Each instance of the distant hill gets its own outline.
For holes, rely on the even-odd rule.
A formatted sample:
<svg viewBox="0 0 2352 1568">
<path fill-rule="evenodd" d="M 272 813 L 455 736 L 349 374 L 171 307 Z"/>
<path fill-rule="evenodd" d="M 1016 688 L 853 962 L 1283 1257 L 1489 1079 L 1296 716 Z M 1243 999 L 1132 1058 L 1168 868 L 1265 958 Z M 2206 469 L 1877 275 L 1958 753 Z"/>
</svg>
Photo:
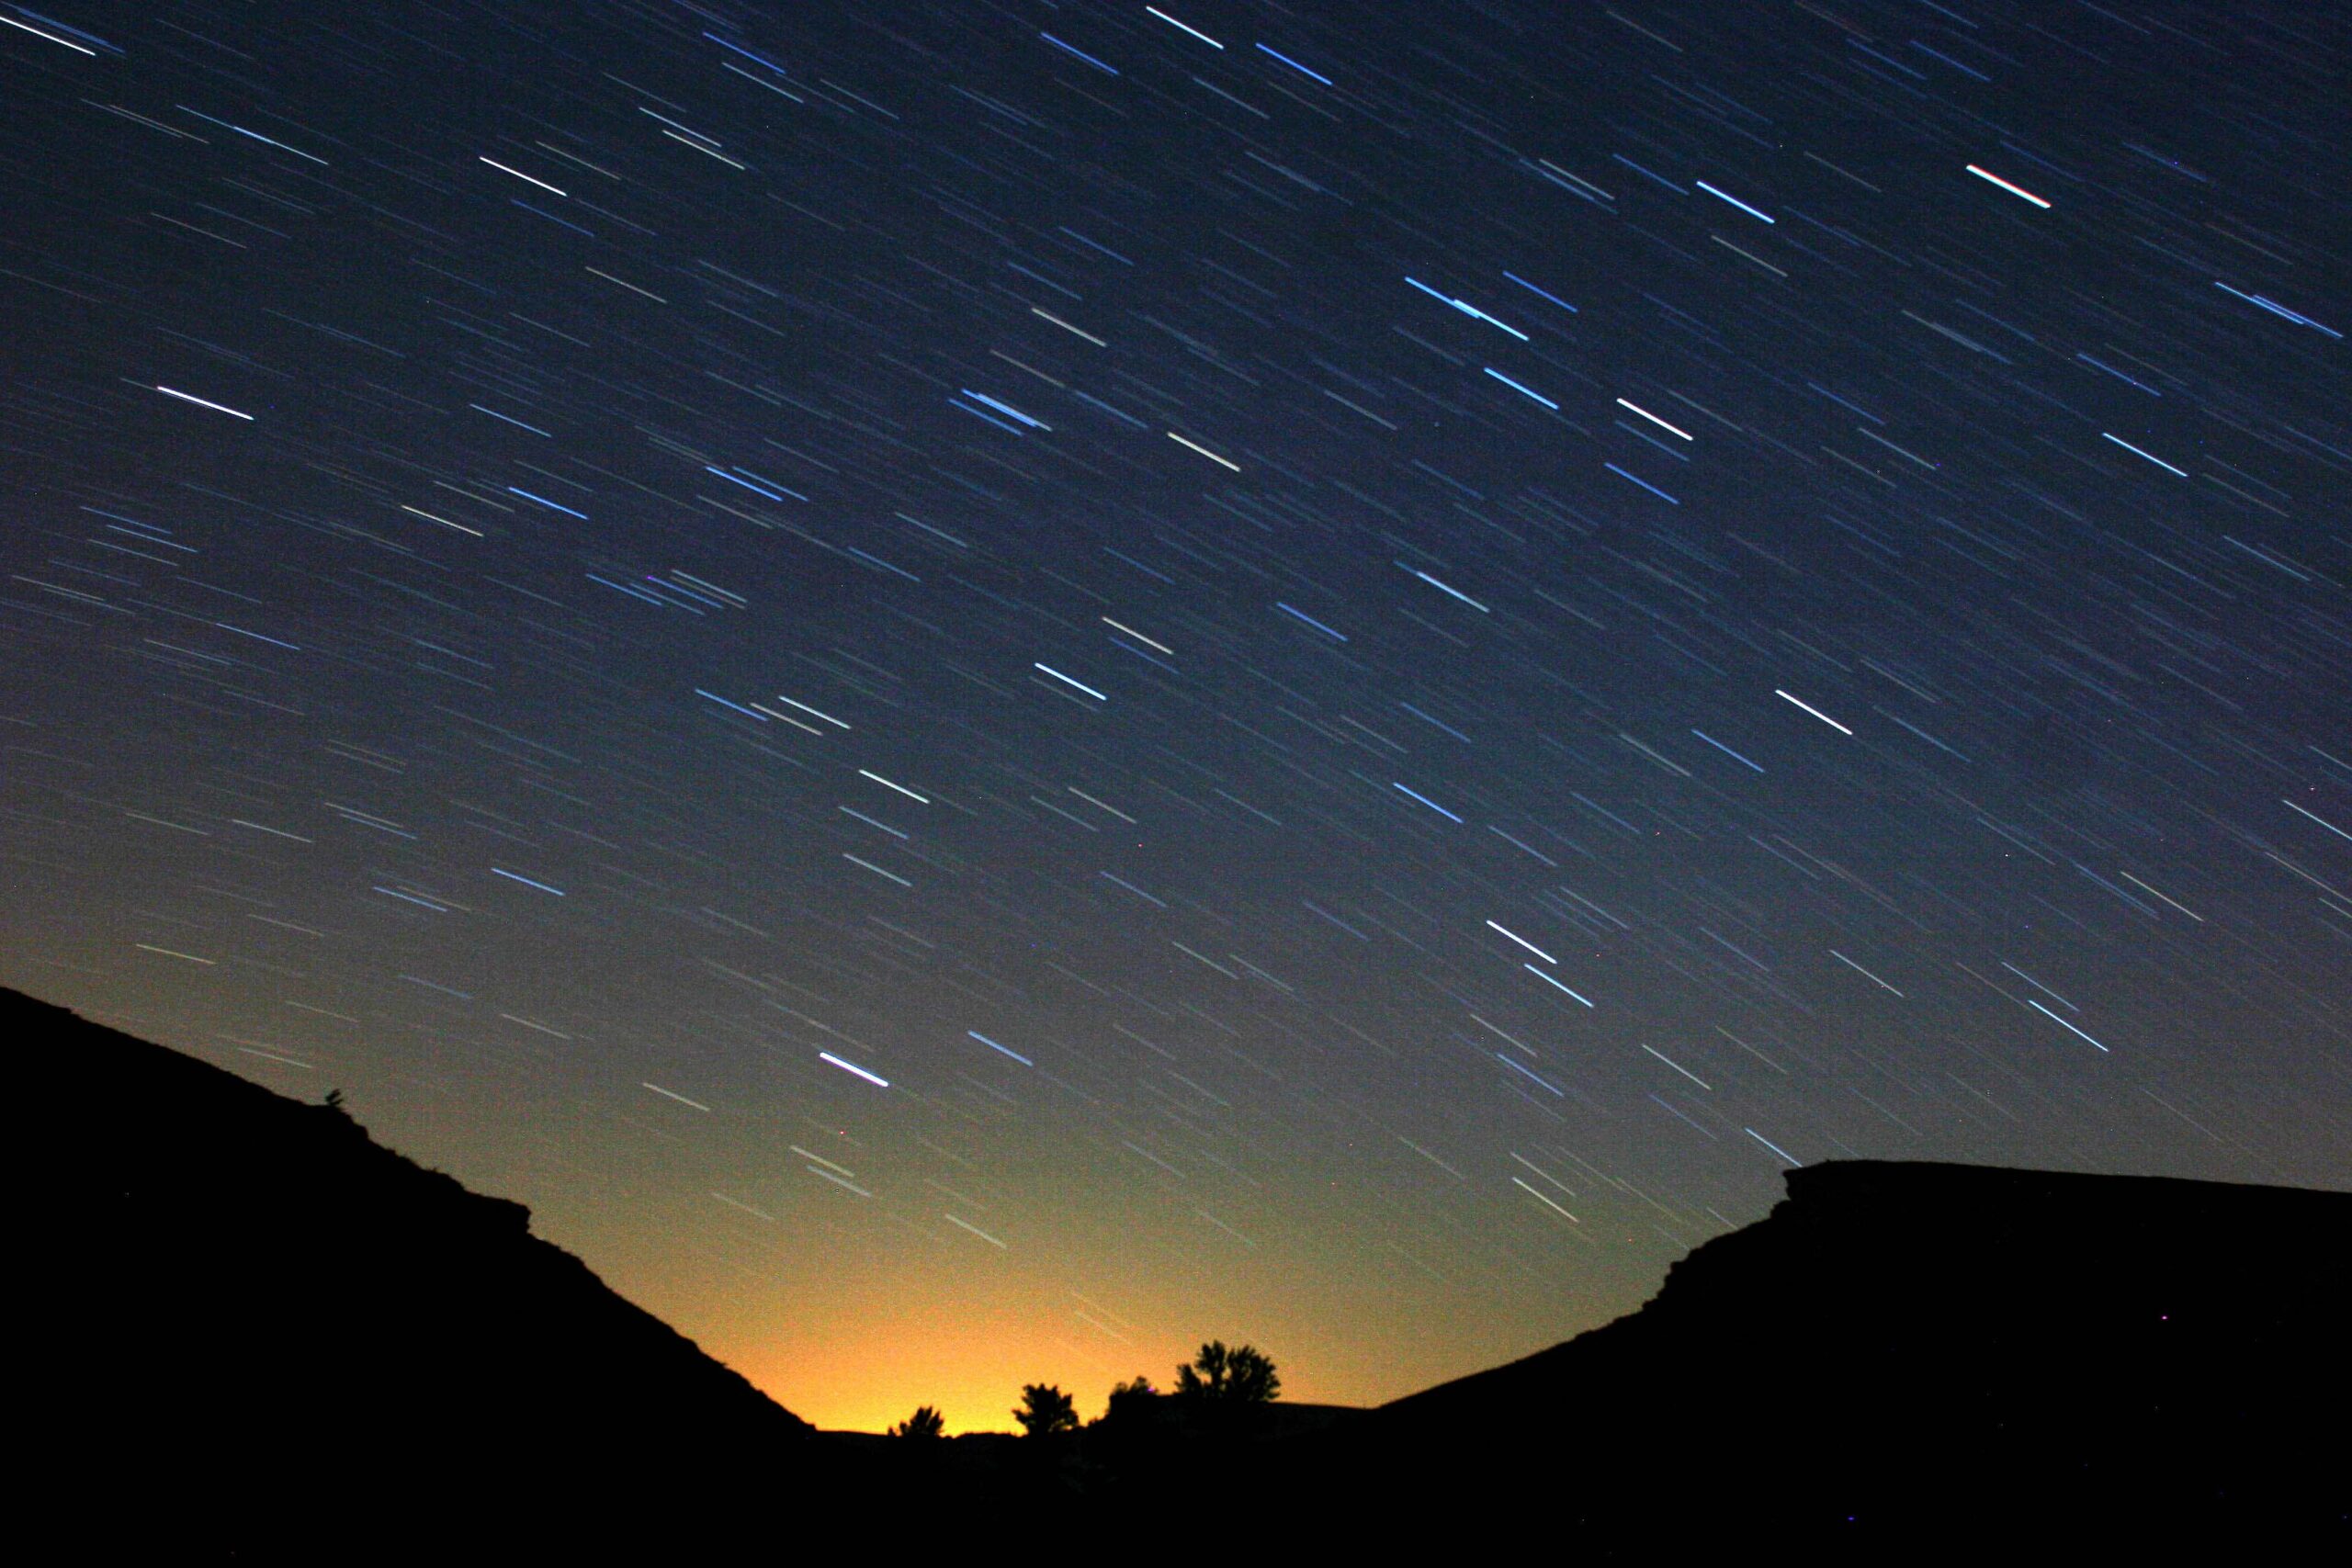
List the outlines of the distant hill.
<svg viewBox="0 0 2352 1568">
<path fill-rule="evenodd" d="M 73 1561 L 471 1561 L 495 1539 L 518 1551 L 694 1539 L 698 1522 L 764 1509 L 774 1525 L 810 1428 L 659 1320 L 615 1294 L 579 1258 L 530 1235 L 523 1205 L 477 1194 L 377 1145 L 342 1111 L 290 1100 L 220 1070 L 13 992 L 0 991 L 0 1039 L 7 1043 L 20 1139 L 17 1206 L 33 1244 L 15 1258 L 18 1359 L 32 1373 L 28 1432 L 40 1455 L 25 1496 L 42 1540 L 76 1542 Z"/>
<path fill-rule="evenodd" d="M 1479 1540 L 1481 1515 L 1516 1516 L 1553 1544 L 1651 1552 L 1703 1546 L 1765 1555 L 1793 1544 L 1861 1562 L 1940 1561 L 1968 1546 L 2031 1560 L 2063 1541 L 2174 1559 L 2192 1544 L 2324 1540 L 2352 1550 L 2352 1195 L 2188 1181 L 1854 1161 L 1790 1171 L 1787 1198 L 1762 1221 L 1698 1247 L 1640 1311 L 1532 1357 L 1404 1398 L 1341 1428 L 1277 1474 L 1295 1496 L 1379 1496 L 1398 1526 L 1447 1526 L 1462 1543 Z"/>
</svg>

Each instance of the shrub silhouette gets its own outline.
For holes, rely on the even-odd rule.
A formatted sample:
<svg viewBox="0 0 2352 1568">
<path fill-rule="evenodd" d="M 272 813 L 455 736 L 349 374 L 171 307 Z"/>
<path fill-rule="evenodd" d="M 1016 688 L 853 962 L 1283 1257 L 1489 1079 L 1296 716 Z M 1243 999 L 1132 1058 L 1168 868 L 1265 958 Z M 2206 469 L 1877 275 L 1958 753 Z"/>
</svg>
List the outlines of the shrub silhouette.
<svg viewBox="0 0 2352 1568">
<path fill-rule="evenodd" d="M 1220 1404 L 1252 1404 L 1272 1402 L 1280 1391 L 1280 1381 L 1272 1359 L 1249 1344 L 1229 1348 L 1218 1340 L 1204 1344 L 1193 1363 L 1177 1368 L 1175 1393 L 1178 1397 Z"/>
<path fill-rule="evenodd" d="M 944 1434 L 944 1419 L 940 1412 L 932 1405 L 919 1405 L 910 1417 L 888 1429 L 888 1437 L 924 1439 L 937 1439 Z"/>
<path fill-rule="evenodd" d="M 1056 1385 L 1024 1385 L 1023 1405 L 1012 1412 L 1027 1437 L 1042 1438 L 1076 1430 L 1078 1423 L 1073 1399 Z"/>
</svg>

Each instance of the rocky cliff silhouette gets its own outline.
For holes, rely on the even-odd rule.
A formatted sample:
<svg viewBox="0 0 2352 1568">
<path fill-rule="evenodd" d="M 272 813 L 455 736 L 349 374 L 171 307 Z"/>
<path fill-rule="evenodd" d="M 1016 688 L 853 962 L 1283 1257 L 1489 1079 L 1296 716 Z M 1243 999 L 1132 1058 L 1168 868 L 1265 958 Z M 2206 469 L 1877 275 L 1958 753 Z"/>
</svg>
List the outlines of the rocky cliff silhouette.
<svg viewBox="0 0 2352 1568">
<path fill-rule="evenodd" d="M 17 1277 L 36 1312 L 17 1352 L 31 1363 L 30 1431 L 40 1452 L 28 1497 L 39 1538 L 73 1545 L 72 1561 L 480 1561 L 496 1551 L 615 1549 L 628 1540 L 689 1543 L 718 1496 L 739 1532 L 753 1497 L 773 1497 L 811 1429 L 660 1321 L 611 1292 L 579 1258 L 530 1235 L 523 1205 L 480 1195 L 379 1145 L 342 1111 L 286 1099 L 219 1069 L 12 992 L 0 992 L 0 1037 L 8 1043 L 30 1158 L 17 1194 L 35 1244 Z M 767 1516 L 788 1533 L 788 1509 Z"/>
<path fill-rule="evenodd" d="M 1473 1533 L 1481 1512 L 1498 1510 L 1606 1555 L 1706 1548 L 1773 1557 L 1792 1546 L 1856 1562 L 2041 1560 L 2061 1541 L 2171 1562 L 2191 1549 L 2322 1542 L 2352 1548 L 2352 1195 L 2177 1180 L 1901 1163 L 1846 1162 L 1789 1171 L 1786 1198 L 1764 1220 L 1696 1247 L 1640 1311 L 1534 1356 L 1396 1401 L 1279 1467 L 1283 1485 L 1304 1496 L 1373 1495 L 1397 1524 Z"/>
</svg>

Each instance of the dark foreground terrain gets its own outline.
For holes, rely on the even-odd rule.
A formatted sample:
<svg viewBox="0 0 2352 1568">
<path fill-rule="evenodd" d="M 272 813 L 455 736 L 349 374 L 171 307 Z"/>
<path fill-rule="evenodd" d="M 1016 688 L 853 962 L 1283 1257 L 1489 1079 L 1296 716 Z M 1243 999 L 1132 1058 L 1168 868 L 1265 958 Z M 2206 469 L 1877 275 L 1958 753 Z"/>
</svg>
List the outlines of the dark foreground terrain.
<svg viewBox="0 0 2352 1568">
<path fill-rule="evenodd" d="M 1563 1539 L 1653 1547 L 1678 1540 L 1773 1553 L 1775 1543 L 1846 1544 L 1850 1561 L 2038 1561 L 2056 1544 L 2156 1562 L 2234 1560 L 2253 1545 L 2352 1549 L 2352 1196 L 2222 1184 L 1917 1164 L 1850 1162 L 1790 1171 L 1787 1198 L 1762 1221 L 1700 1246 L 1640 1311 L 1535 1356 L 1395 1402 L 1299 1459 L 1288 1479 L 1310 1496 L 1350 1486 L 1421 1499 L 1429 1488 L 1490 1506 L 1538 1510 Z"/>
<path fill-rule="evenodd" d="M 2151 1560 L 2333 1560 L 2352 1543 L 2352 1195 L 2152 1179 L 1859 1161 L 1791 1172 L 1788 1198 L 1762 1221 L 1698 1247 L 1642 1311 L 1538 1355 L 1363 1413 L 1292 1406 L 1221 1420 L 1151 1399 L 1064 1442 L 969 1438 L 915 1443 L 818 1433 L 530 1234 L 522 1206 L 478 1195 L 372 1143 L 356 1122 L 13 993 L 0 992 L 0 1032 L 16 1055 L 22 1134 L 24 1438 L 36 1453 L 9 1527 L 50 1562 L 707 1562 L 904 1551 L 1251 1560 L 1276 1552 L 1627 1561 L 1710 1549 L 1756 1561 L 2041 1561 L 2058 1547 Z"/>
<path fill-rule="evenodd" d="M 524 1206 L 475 1193 L 377 1145 L 342 1111 L 288 1100 L 225 1072 L 11 992 L 0 992 L 0 1035 L 15 1057 L 23 1129 L 21 1211 L 35 1245 L 15 1276 L 33 1309 L 17 1345 L 34 1386 L 29 1436 L 39 1464 L 16 1525 L 73 1550 L 40 1561 L 476 1561 L 488 1529 L 515 1548 L 679 1536 L 732 1487 L 788 1479 L 776 1456 L 806 1449 L 809 1427 L 657 1319 L 612 1292 L 578 1258 L 530 1235 Z"/>
</svg>

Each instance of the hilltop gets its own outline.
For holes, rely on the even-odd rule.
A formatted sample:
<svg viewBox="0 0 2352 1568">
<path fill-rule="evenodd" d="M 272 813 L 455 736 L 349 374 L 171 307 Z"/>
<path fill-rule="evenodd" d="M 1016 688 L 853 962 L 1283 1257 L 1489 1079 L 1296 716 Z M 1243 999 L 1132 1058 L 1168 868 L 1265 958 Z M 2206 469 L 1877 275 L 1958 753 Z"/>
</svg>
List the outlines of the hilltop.
<svg viewBox="0 0 2352 1568">
<path fill-rule="evenodd" d="M 1789 1171 L 1786 1198 L 1761 1221 L 1703 1244 L 1673 1267 L 1659 1292 L 1637 1312 L 1524 1359 L 1407 1397 L 1343 1429 L 1284 1477 L 1306 1495 L 1348 1486 L 1417 1499 L 1479 1496 L 1495 1507 L 1525 1506 L 1559 1540 L 1646 1548 L 1799 1541 L 1891 1562 L 1976 1540 L 2018 1549 L 2052 1536 L 2167 1553 L 2193 1538 L 2245 1541 L 2321 1533 L 2352 1542 L 2352 1195 L 2156 1179 L 1857 1160 Z"/>
<path fill-rule="evenodd" d="M 737 1476 L 783 1477 L 812 1429 L 673 1330 L 609 1290 L 578 1258 L 530 1235 L 527 1208 L 481 1195 L 380 1145 L 343 1111 L 288 1100 L 221 1070 L 13 992 L 0 992 L 0 1036 L 11 1041 L 28 1132 L 23 1191 L 33 1244 L 17 1288 L 31 1308 L 19 1348 L 35 1367 L 31 1429 L 43 1454 L 33 1495 L 59 1512 L 58 1529 L 95 1561 L 165 1541 L 241 1561 L 348 1561 L 366 1542 L 390 1540 L 444 1551 L 488 1524 L 520 1546 L 677 1533 L 711 1510 L 700 1495 Z"/>
</svg>

